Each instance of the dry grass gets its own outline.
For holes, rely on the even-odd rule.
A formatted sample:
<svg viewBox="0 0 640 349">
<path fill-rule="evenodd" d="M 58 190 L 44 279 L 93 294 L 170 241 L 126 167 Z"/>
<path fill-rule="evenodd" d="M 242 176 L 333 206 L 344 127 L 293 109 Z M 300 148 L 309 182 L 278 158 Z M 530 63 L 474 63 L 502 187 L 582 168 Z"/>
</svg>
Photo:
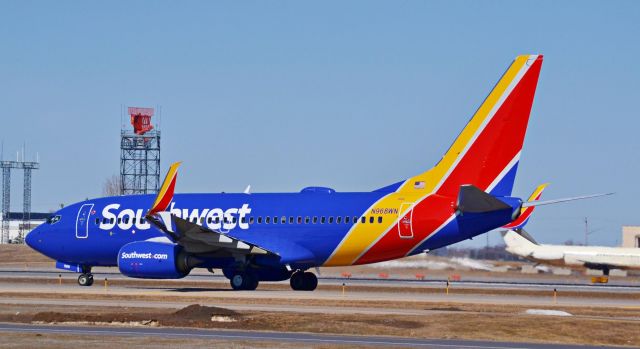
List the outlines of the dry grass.
<svg viewBox="0 0 640 349">
<path fill-rule="evenodd" d="M 0 245 L 0 266 L 7 267 L 15 266 L 22 267 L 26 265 L 29 266 L 51 266 L 55 261 L 39 253 L 25 245 L 10 245 Z"/>
<path fill-rule="evenodd" d="M 220 308 L 192 306 L 179 310 L 132 308 L 116 311 L 106 308 L 80 307 L 70 310 L 59 307 L 45 311 L 34 306 L 23 306 L 20 314 L 13 313 L 18 306 L 14 305 L 9 308 L 1 307 L 0 321 L 27 322 L 37 321 L 44 322 L 123 322 L 143 320 L 155 320 L 162 326 L 169 326 L 276 331 L 323 333 L 357 335 L 380 335 L 423 338 L 463 339 L 572 344 L 640 346 L 639 321 L 571 317 L 533 316 L 520 313 L 496 313 L 468 312 L 463 308 L 445 313 L 436 313 L 428 316 L 374 315 L 355 314 L 351 315 L 313 314 L 311 319 L 309 314 L 285 312 L 235 312 Z M 211 315 L 222 315 L 235 318 L 236 322 L 210 322 Z"/>
<path fill-rule="evenodd" d="M 0 343 L 0 348 L 14 349 L 33 348 L 61 349 L 76 348 L 108 349 L 119 348 L 150 349 L 155 349 L 159 347 L 187 349 L 217 348 L 232 349 L 263 348 L 269 349 L 328 348 L 348 348 L 344 346 L 318 345 L 308 345 L 297 343 L 284 343 L 264 341 L 238 341 L 185 338 L 170 338 L 119 336 L 94 336 L 59 334 L 51 334 L 6 332 L 1 334 L 3 339 Z"/>
<path fill-rule="evenodd" d="M 264 297 L 257 298 L 204 296 L 200 294 L 194 295 L 189 293 L 168 295 L 154 294 L 100 293 L 83 294 L 46 291 L 38 292 L 27 292 L 13 291 L 11 292 L 0 292 L 0 303 L 5 299 L 37 299 L 74 300 L 83 299 L 111 301 L 139 301 L 148 302 L 150 307 L 163 302 L 187 304 L 205 302 L 209 304 L 232 305 L 250 305 L 254 304 L 274 306 L 281 305 L 307 307 L 316 307 L 392 309 L 411 309 L 428 310 L 441 312 L 462 311 L 469 313 L 473 312 L 502 314 L 507 313 L 520 313 L 532 307 L 531 305 L 478 303 L 470 302 L 414 301 L 410 300 L 402 301 L 389 301 L 381 302 L 376 300 L 342 299 L 294 299 L 276 297 L 272 298 Z M 640 318 L 640 307 L 611 307 L 599 306 L 593 307 L 571 306 L 548 304 L 544 308 L 566 311 L 575 315 L 598 317 L 617 317 Z"/>
</svg>

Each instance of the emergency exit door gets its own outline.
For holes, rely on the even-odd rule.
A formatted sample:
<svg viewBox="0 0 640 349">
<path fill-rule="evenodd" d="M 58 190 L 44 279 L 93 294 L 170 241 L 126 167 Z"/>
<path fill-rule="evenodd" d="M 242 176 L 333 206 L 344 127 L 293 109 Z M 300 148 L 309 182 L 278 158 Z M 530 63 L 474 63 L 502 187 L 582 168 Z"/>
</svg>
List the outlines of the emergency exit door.
<svg viewBox="0 0 640 349">
<path fill-rule="evenodd" d="M 413 210 L 413 203 L 401 203 L 399 210 L 399 214 L 400 218 L 398 222 L 398 232 L 400 238 L 409 239 L 413 238 L 412 220 Z"/>
</svg>

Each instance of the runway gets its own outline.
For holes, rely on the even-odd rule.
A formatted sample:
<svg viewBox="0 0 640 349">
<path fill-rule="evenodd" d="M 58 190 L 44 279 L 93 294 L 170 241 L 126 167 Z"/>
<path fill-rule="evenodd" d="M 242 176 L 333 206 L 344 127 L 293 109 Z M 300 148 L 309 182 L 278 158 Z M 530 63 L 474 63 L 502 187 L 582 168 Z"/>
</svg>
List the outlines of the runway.
<svg viewBox="0 0 640 349">
<path fill-rule="evenodd" d="M 432 348 L 501 349 L 556 349 L 565 348 L 569 349 L 584 348 L 590 348 L 588 346 L 542 344 L 484 341 L 468 341 L 449 339 L 421 339 L 413 338 L 366 336 L 355 336 L 278 332 L 243 331 L 176 328 L 130 328 L 91 326 L 60 326 L 21 324 L 0 323 L 0 332 L 14 332 L 60 334 L 66 334 L 82 336 L 125 336 L 171 338 L 193 338 L 239 340 L 245 341 L 311 344 L 324 344 L 354 346 L 409 347 Z M 597 348 L 615 348 L 609 347 L 597 346 Z"/>
<path fill-rule="evenodd" d="M 498 274 L 491 278 L 483 277 L 476 277 L 458 281 L 450 281 L 450 284 L 462 287 L 468 287 L 490 289 L 526 289 L 551 290 L 555 288 L 560 291 L 576 291 L 585 292 L 594 291 L 621 292 L 636 292 L 640 294 L 640 283 L 618 280 L 614 280 L 606 284 L 591 284 L 585 276 L 580 283 L 570 279 L 559 280 L 547 279 L 536 276 L 502 277 Z M 441 287 L 447 283 L 447 279 L 429 279 L 421 280 L 405 278 L 385 278 L 363 277 L 346 278 L 327 275 L 319 275 L 319 284 L 328 285 L 356 285 L 398 287 Z M 78 274 L 66 271 L 53 269 L 36 269 L 0 268 L 0 278 L 56 278 L 60 275 L 64 277 L 76 278 Z M 212 274 L 202 270 L 194 270 L 191 274 L 180 280 L 189 281 L 209 282 L 226 283 L 227 279 L 221 274 Z M 95 268 L 94 275 L 96 280 L 102 280 L 106 277 L 110 280 L 132 280 L 120 274 L 115 268 Z M 288 284 L 287 280 L 281 284 Z"/>
<path fill-rule="evenodd" d="M 14 300 L 25 294 L 39 294 L 39 301 L 55 302 L 56 294 L 77 295 L 84 304 L 112 306 L 104 296 L 138 297 L 140 302 L 155 304 L 154 298 L 161 298 L 166 302 L 182 305 L 189 302 L 208 302 L 232 306 L 243 300 L 278 300 L 282 304 L 288 300 L 357 301 L 377 302 L 384 304 L 403 302 L 454 302 L 476 304 L 515 304 L 534 307 L 557 305 L 577 307 L 605 307 L 638 308 L 640 296 L 640 287 L 627 286 L 587 285 L 550 285 L 508 284 L 481 282 L 451 283 L 451 287 L 446 292 L 446 282 L 421 282 L 402 280 L 381 280 L 320 278 L 320 288 L 312 292 L 291 291 L 287 282 L 261 284 L 257 291 L 231 291 L 226 279 L 216 275 L 198 274 L 179 280 L 140 280 L 127 278 L 119 274 L 95 273 L 95 284 L 91 287 L 77 286 L 75 273 L 29 270 L 25 271 L 2 269 L 0 273 L 1 292 L 12 293 Z M 345 312 L 344 306 L 318 309 L 311 309 L 308 304 L 296 304 L 295 311 Z M 376 310 L 378 314 L 399 312 L 395 307 L 384 311 Z M 96 299 L 87 301 L 85 295 L 96 295 Z M 287 306 L 283 304 L 281 308 L 268 310 L 287 311 Z M 553 297 L 554 288 L 559 292 Z M 105 288 L 105 277 L 109 280 Z"/>
</svg>

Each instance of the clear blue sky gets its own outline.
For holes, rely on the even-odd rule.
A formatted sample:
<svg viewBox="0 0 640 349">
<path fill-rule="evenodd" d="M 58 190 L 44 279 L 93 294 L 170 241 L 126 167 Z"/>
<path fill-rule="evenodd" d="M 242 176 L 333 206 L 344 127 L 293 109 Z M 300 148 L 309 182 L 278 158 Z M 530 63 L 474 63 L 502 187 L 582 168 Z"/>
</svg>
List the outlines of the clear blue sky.
<svg viewBox="0 0 640 349">
<path fill-rule="evenodd" d="M 605 191 L 618 192 L 614 197 L 540 208 L 528 228 L 541 242 L 583 241 L 583 217 L 590 217 L 593 244 L 619 244 L 621 224 L 640 224 L 639 150 L 640 102 L 640 2 L 537 1 L 521 2 L 442 1 L 224 2 L 128 1 L 104 3 L 77 1 L 1 1 L 0 6 L 0 136 L 7 158 L 27 142 L 29 154 L 40 153 L 41 167 L 33 176 L 33 209 L 45 211 L 89 197 L 100 196 L 105 178 L 119 172 L 120 105 L 162 106 L 162 171 L 173 161 L 184 161 L 178 184 L 179 192 L 240 191 L 249 183 L 255 192 L 296 191 L 307 185 L 326 185 L 341 191 L 368 191 L 422 172 L 436 162 L 516 55 L 524 53 L 542 53 L 545 59 L 515 188 L 516 195 L 527 196 L 539 182 L 552 182 L 544 197 L 553 198 Z M 22 175 L 13 175 L 13 210 L 20 211 L 22 203 Z M 499 242 L 497 233 L 491 233 L 491 243 Z"/>
</svg>

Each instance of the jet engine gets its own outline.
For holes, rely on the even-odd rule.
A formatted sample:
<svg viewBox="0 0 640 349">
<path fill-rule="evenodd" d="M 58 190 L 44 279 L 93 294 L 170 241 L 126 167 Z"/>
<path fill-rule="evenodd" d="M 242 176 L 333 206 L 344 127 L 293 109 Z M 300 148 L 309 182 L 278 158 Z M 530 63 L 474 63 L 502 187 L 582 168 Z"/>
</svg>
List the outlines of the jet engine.
<svg viewBox="0 0 640 349">
<path fill-rule="evenodd" d="M 182 278 L 189 274 L 192 268 L 198 264 L 198 260 L 183 251 L 182 247 L 176 244 L 145 241 L 137 241 L 125 245 L 119 250 L 118 259 L 118 266 L 121 273 L 126 276 L 136 278 L 159 279 L 173 279 Z"/>
</svg>

